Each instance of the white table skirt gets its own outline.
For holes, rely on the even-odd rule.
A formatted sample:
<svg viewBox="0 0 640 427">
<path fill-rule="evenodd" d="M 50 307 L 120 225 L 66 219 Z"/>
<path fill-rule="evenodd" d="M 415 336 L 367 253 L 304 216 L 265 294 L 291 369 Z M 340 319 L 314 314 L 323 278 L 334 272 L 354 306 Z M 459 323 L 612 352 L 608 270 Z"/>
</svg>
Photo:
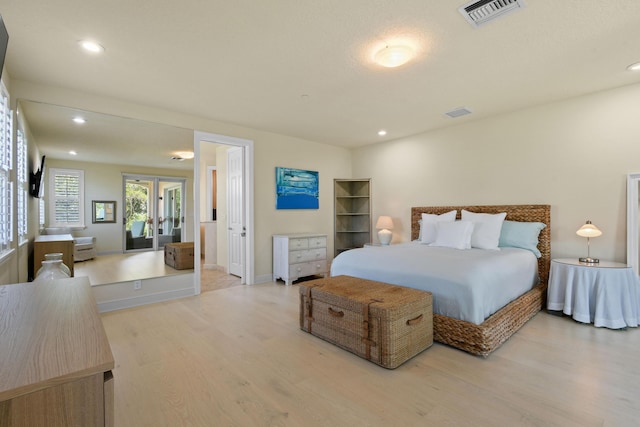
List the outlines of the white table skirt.
<svg viewBox="0 0 640 427">
<path fill-rule="evenodd" d="M 553 261 L 551 265 L 548 290 L 547 309 L 561 311 L 580 322 L 587 323 L 592 323 L 597 327 L 605 327 L 615 329 L 638 326 L 640 318 L 640 281 L 631 267 L 623 268 L 610 268 L 593 266 L 577 265 Z"/>
</svg>

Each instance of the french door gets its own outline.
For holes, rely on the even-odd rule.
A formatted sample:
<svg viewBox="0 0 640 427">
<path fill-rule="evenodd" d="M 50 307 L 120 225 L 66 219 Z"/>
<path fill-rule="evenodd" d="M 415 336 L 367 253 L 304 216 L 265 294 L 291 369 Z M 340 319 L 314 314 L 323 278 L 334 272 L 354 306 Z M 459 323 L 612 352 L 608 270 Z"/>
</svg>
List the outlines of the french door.
<svg viewBox="0 0 640 427">
<path fill-rule="evenodd" d="M 184 238 L 184 221 L 185 189 L 186 179 L 140 175 L 123 175 L 124 250 L 129 251 L 139 251 L 162 250 L 166 243 L 179 242 Z"/>
</svg>

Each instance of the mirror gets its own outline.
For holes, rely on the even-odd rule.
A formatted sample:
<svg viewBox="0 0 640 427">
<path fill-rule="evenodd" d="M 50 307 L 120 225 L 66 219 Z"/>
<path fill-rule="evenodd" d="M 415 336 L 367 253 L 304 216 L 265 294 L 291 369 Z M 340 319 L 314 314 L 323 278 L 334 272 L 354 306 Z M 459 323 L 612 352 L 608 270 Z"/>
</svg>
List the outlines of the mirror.
<svg viewBox="0 0 640 427">
<path fill-rule="evenodd" d="M 627 181 L 627 264 L 633 267 L 636 274 L 638 274 L 640 265 L 639 252 L 640 243 L 639 224 L 640 184 L 640 173 L 628 174 Z"/>
<path fill-rule="evenodd" d="M 115 223 L 116 203 L 115 201 L 92 201 L 92 223 Z"/>
<path fill-rule="evenodd" d="M 171 158 L 181 151 L 193 151 L 194 130 L 164 124 L 110 115 L 25 99 L 18 99 L 18 126 L 26 127 L 27 143 L 33 141 L 38 147 L 41 155 L 46 154 L 49 169 L 66 161 L 79 162 L 80 168 L 92 171 L 91 178 L 86 177 L 84 193 L 86 197 L 85 219 L 86 229 L 76 231 L 79 236 L 94 236 L 102 252 L 115 254 L 122 251 L 127 235 L 122 223 L 123 211 L 126 207 L 122 193 L 122 171 L 154 170 L 168 176 L 192 176 L 195 161 Z M 186 207 L 186 211 L 193 211 L 194 201 L 187 199 L 191 205 Z M 84 123 L 73 122 L 74 117 L 83 117 Z M 40 205 L 47 209 L 45 197 Z M 71 150 L 77 151 L 77 155 L 70 154 Z M 189 223 L 189 232 L 194 225 Z"/>
<path fill-rule="evenodd" d="M 193 171 L 193 161 L 184 161 L 177 153 L 193 150 L 193 130 L 140 120 L 121 117 L 21 99 L 18 103 L 33 136 L 42 154 L 46 154 L 48 158 L 107 164 L 127 165 Z M 69 155 L 72 150 L 78 154 Z M 83 119 L 80 124 L 75 119 Z"/>
</svg>

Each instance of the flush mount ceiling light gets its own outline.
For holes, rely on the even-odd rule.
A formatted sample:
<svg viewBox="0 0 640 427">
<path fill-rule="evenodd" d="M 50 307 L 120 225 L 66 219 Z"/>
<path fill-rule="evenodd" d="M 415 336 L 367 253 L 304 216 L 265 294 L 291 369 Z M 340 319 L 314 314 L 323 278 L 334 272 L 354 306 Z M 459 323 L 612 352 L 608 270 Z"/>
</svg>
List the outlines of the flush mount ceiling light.
<svg viewBox="0 0 640 427">
<path fill-rule="evenodd" d="M 192 159 L 194 158 L 194 152 L 185 151 L 183 152 L 175 152 L 173 156 L 172 155 L 172 160 L 182 161 Z"/>
<path fill-rule="evenodd" d="M 71 150 L 70 152 L 69 150 L 69 154 L 73 156 L 76 156 L 78 154 L 75 150 Z"/>
<path fill-rule="evenodd" d="M 406 63 L 412 59 L 414 55 L 414 51 L 410 47 L 402 45 L 395 45 L 391 46 L 386 46 L 375 54 L 374 59 L 377 64 L 385 67 L 392 68 L 400 66 Z"/>
<path fill-rule="evenodd" d="M 86 123 L 86 120 L 83 118 L 78 116 L 71 119 L 77 124 L 82 124 Z"/>
<path fill-rule="evenodd" d="M 80 46 L 87 51 L 93 53 L 100 53 L 105 51 L 105 48 L 101 45 L 93 41 L 87 40 L 83 40 L 79 42 Z"/>
<path fill-rule="evenodd" d="M 632 64 L 627 67 L 627 70 L 632 71 L 640 71 L 640 62 Z"/>
<path fill-rule="evenodd" d="M 379 136 L 385 136 L 387 133 L 387 131 L 385 130 L 379 130 L 378 133 Z"/>
</svg>

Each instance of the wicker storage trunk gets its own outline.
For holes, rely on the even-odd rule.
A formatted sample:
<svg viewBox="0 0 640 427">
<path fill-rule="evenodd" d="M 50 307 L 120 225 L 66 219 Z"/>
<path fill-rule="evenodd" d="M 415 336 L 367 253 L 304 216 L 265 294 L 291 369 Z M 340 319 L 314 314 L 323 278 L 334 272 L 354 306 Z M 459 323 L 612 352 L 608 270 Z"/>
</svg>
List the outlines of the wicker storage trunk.
<svg viewBox="0 0 640 427">
<path fill-rule="evenodd" d="M 347 276 L 338 276 L 300 283 L 300 325 L 301 329 L 388 369 L 396 368 L 404 362 L 432 345 L 433 337 L 432 295 L 428 292 Z"/>
<path fill-rule="evenodd" d="M 194 269 L 194 242 L 179 242 L 177 243 L 169 243 L 165 244 L 164 249 L 165 264 L 179 270 L 186 269 Z"/>
</svg>

